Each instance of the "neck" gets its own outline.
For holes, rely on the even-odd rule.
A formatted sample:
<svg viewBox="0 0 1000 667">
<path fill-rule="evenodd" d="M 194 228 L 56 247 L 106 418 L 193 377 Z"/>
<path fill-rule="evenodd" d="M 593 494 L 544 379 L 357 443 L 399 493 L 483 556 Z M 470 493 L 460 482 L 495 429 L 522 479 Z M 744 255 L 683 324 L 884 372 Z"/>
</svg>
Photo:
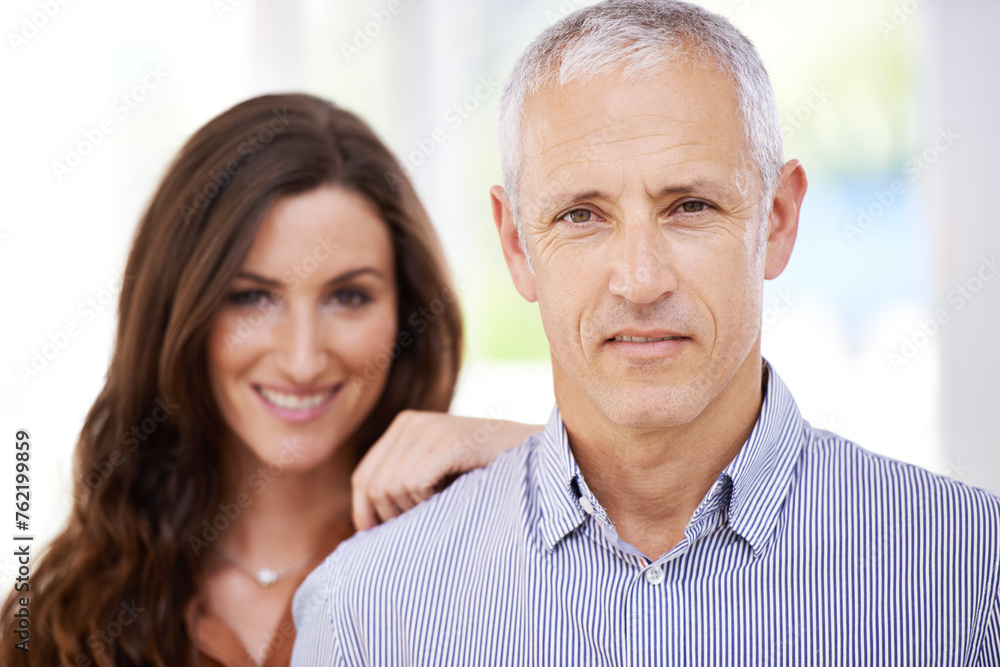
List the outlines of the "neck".
<svg viewBox="0 0 1000 667">
<path fill-rule="evenodd" d="M 305 471 L 265 464 L 241 447 L 238 456 L 241 473 L 222 498 L 222 503 L 233 513 L 233 504 L 239 509 L 239 514 L 219 536 L 218 545 L 225 553 L 245 566 L 253 568 L 264 566 L 280 569 L 307 558 L 312 559 L 327 555 L 323 545 L 329 541 L 328 529 L 339 520 L 350 521 L 350 476 L 353 469 L 353 458 L 341 455 L 318 467 Z"/>
<path fill-rule="evenodd" d="M 683 532 L 694 512 L 722 471 L 736 456 L 748 438 L 757 420 L 762 402 L 761 374 L 763 365 L 756 347 L 726 386 L 697 417 L 686 423 L 664 428 L 644 429 L 618 426 L 578 392 L 559 392 L 557 382 L 557 398 L 572 450 L 588 486 L 604 507 L 622 539 L 635 546 L 652 560 L 667 552 L 683 538 Z"/>
</svg>

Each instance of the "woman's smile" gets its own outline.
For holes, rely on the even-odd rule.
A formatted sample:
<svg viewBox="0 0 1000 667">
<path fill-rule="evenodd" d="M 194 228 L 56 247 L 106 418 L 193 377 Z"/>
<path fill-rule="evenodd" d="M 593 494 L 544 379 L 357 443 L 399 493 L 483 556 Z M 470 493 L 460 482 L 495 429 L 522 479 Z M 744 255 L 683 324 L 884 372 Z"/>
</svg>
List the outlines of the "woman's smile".
<svg viewBox="0 0 1000 667">
<path fill-rule="evenodd" d="M 277 388 L 273 386 L 253 385 L 253 389 L 260 398 L 265 407 L 278 417 L 289 421 L 300 422 L 313 420 L 321 416 L 330 408 L 343 385 L 343 382 L 323 388 Z"/>
</svg>

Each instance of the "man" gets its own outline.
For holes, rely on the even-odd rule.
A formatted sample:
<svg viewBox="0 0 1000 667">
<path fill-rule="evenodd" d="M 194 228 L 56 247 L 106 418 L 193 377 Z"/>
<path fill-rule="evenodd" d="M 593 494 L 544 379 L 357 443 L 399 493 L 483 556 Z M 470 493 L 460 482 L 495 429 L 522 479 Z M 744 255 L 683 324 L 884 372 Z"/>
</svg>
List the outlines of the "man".
<svg viewBox="0 0 1000 667">
<path fill-rule="evenodd" d="M 760 356 L 762 284 L 783 272 L 794 243 L 807 177 L 798 161 L 783 163 L 779 123 L 770 82 L 751 43 L 725 20 L 683 2 L 610 0 L 577 12 L 542 33 L 517 62 L 501 98 L 500 127 L 505 186 L 492 189 L 494 216 L 513 283 L 524 298 L 538 303 L 551 351 L 557 406 L 544 432 L 410 512 L 342 545 L 296 594 L 296 665 L 708 665 L 1000 665 L 1000 498 L 872 453 L 803 421 L 787 388 Z"/>
</svg>

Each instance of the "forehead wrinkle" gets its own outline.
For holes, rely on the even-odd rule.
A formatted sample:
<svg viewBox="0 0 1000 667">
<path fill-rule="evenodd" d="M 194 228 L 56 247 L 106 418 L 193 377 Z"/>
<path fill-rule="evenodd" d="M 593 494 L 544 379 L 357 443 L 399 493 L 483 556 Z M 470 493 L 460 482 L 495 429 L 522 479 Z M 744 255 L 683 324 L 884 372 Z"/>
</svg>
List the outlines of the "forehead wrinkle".
<svg viewBox="0 0 1000 667">
<path fill-rule="evenodd" d="M 594 132 L 604 132 L 609 131 L 614 135 L 618 135 L 613 139 L 602 139 L 601 144 L 613 144 L 625 141 L 639 140 L 657 136 L 666 138 L 670 129 L 661 126 L 647 129 L 644 133 L 628 133 L 620 128 L 637 120 L 652 119 L 674 125 L 698 125 L 703 124 L 704 119 L 698 118 L 691 119 L 670 117 L 658 114 L 637 114 L 625 119 L 619 119 L 604 125 Z"/>
<path fill-rule="evenodd" d="M 544 155 L 567 145 L 580 144 L 579 151 L 591 151 L 602 146 L 608 146 L 633 141 L 641 141 L 653 137 L 660 137 L 667 139 L 666 133 L 660 128 L 651 129 L 641 134 L 624 132 L 616 127 L 619 123 L 613 122 L 550 144 L 537 150 L 537 154 Z M 701 124 L 700 120 L 667 119 L 671 122 L 679 124 Z M 609 131 L 613 137 L 599 137 L 597 141 L 588 141 L 587 138 L 595 134 L 606 135 Z M 676 144 L 679 145 L 690 145 L 697 142 L 692 142 L 688 144 Z M 536 135 L 542 134 L 541 130 Z"/>
<path fill-rule="evenodd" d="M 702 123 L 704 119 L 698 118 L 691 119 L 674 117 L 658 114 L 634 114 L 626 118 L 617 118 L 612 114 L 611 121 L 601 123 L 595 127 L 546 146 L 536 152 L 543 153 L 559 148 L 568 144 L 578 143 L 589 146 L 618 143 L 624 141 L 640 139 L 664 134 L 662 128 L 652 129 L 642 134 L 631 134 L 621 131 L 620 126 L 639 120 L 654 119 L 676 124 L 697 124 Z M 552 136 L 554 128 L 552 124 L 542 122 L 530 123 L 537 126 L 533 134 L 537 144 L 545 143 L 538 138 Z M 587 117 L 564 123 L 560 126 L 567 129 L 577 125 L 590 125 L 593 121 L 593 117 Z M 614 138 L 599 137 L 597 141 L 586 141 L 589 136 L 596 134 L 606 135 L 610 131 Z"/>
<path fill-rule="evenodd" d="M 547 172 L 541 175 L 540 181 L 544 183 L 551 179 L 558 180 L 557 172 L 565 168 L 581 165 L 593 165 L 598 164 L 611 166 L 629 162 L 650 156 L 658 156 L 663 155 L 673 150 L 689 147 L 703 145 L 699 142 L 694 141 L 673 145 L 666 148 L 652 148 L 641 153 L 633 154 L 624 154 L 620 156 L 597 159 L 582 158 L 553 165 Z M 704 157 L 682 159 L 675 163 L 656 166 L 652 171 L 660 172 L 678 167 L 686 163 L 694 161 L 715 161 L 710 158 Z"/>
<path fill-rule="evenodd" d="M 544 153 L 563 146 L 569 144 L 582 141 L 588 136 L 600 131 L 602 128 L 596 128 L 577 135 L 571 136 L 563 140 L 541 148 L 537 153 Z M 536 141 L 539 145 L 544 142 L 538 140 L 539 137 L 551 135 L 552 131 L 551 127 L 540 127 L 535 133 Z M 580 124 L 579 122 L 574 124 Z"/>
</svg>

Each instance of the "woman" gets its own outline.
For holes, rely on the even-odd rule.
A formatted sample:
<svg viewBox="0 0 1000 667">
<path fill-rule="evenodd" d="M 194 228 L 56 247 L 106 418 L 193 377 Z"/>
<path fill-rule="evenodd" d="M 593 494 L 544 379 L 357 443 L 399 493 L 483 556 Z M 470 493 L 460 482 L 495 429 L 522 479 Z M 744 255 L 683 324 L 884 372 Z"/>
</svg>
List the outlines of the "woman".
<svg viewBox="0 0 1000 667">
<path fill-rule="evenodd" d="M 410 184 L 391 154 L 360 119 L 310 95 L 256 97 L 225 112 L 195 134 L 169 169 L 141 222 L 126 267 L 116 344 L 105 386 L 86 419 L 77 450 L 77 492 L 69 523 L 31 575 L 31 663 L 85 665 L 288 664 L 294 632 L 290 618 L 291 595 L 308 572 L 352 530 L 351 476 L 362 456 L 384 432 L 375 461 L 359 469 L 357 523 L 363 527 L 420 502 L 445 475 L 474 467 L 519 442 L 533 428 L 507 424 L 481 450 L 456 444 L 469 429 L 495 430 L 495 425 L 407 411 L 446 411 L 453 393 L 460 361 L 462 322 L 435 234 Z M 23 660 L 9 636 L 4 641 L 5 665 Z"/>
</svg>

